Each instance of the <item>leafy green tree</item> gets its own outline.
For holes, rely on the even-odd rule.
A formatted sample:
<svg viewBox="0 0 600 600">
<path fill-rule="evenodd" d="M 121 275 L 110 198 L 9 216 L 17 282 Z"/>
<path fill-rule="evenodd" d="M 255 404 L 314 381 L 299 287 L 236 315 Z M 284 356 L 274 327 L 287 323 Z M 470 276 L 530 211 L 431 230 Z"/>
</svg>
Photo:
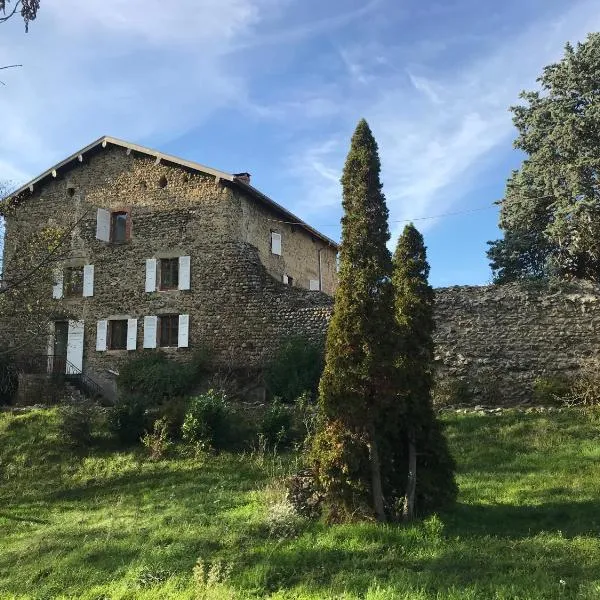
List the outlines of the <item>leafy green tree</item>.
<svg viewBox="0 0 600 600">
<path fill-rule="evenodd" d="M 325 491 L 326 502 L 333 518 L 343 518 L 374 515 L 380 520 L 386 519 L 384 493 L 386 478 L 382 472 L 379 446 L 382 440 L 378 429 L 385 413 L 396 401 L 396 393 L 394 359 L 396 339 L 391 276 L 391 255 L 386 245 L 390 237 L 388 226 L 388 212 L 380 181 L 380 162 L 376 142 L 366 121 L 361 119 L 353 135 L 342 178 L 343 196 L 342 241 L 340 251 L 339 284 L 336 293 L 333 313 L 326 340 L 325 365 L 319 388 L 320 425 L 313 441 L 312 459 L 317 480 Z"/>
<path fill-rule="evenodd" d="M 393 282 L 395 294 L 395 313 L 399 331 L 398 361 L 397 365 L 400 376 L 400 388 L 404 396 L 403 413 L 394 419 L 388 418 L 390 448 L 388 452 L 394 456 L 395 466 L 391 471 L 396 474 L 398 490 L 395 496 L 400 496 L 404 487 L 403 516 L 408 519 L 414 518 L 416 511 L 427 512 L 453 500 L 456 496 L 457 489 L 454 479 L 454 463 L 447 446 L 441 427 L 432 408 L 433 363 L 434 351 L 433 339 L 434 323 L 433 313 L 434 293 L 428 282 L 429 270 L 423 238 L 417 229 L 411 224 L 406 226 L 398 241 L 393 260 Z"/>
<path fill-rule="evenodd" d="M 520 96 L 526 103 L 510 108 L 519 133 L 514 146 L 528 155 L 520 169 L 514 172 L 507 183 L 506 196 L 501 208 L 500 223 L 505 238 L 490 243 L 488 252 L 495 281 L 499 283 L 523 279 L 554 276 L 564 278 L 576 277 L 600 282 L 600 33 L 593 33 L 575 48 L 567 43 L 564 56 L 560 62 L 545 67 L 539 80 L 541 91 L 523 91 Z"/>
</svg>

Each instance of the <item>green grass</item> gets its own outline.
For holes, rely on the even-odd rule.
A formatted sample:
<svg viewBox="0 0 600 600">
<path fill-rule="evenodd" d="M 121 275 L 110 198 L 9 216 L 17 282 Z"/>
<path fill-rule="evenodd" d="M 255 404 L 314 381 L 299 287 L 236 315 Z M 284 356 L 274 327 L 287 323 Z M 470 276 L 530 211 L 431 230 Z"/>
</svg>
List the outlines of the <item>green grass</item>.
<svg viewBox="0 0 600 600">
<path fill-rule="evenodd" d="M 553 414 L 446 415 L 447 433 L 459 467 L 460 500 L 453 510 L 408 526 L 357 524 L 329 527 L 319 523 L 300 522 L 298 536 L 281 540 L 268 532 L 268 504 L 280 496 L 275 477 L 293 467 L 294 457 L 267 461 L 249 455 L 187 456 L 183 453 L 163 461 L 149 462 L 141 450 L 117 451 L 101 447 L 82 454 L 65 449 L 58 437 L 55 411 L 0 415 L 0 599 L 60 598 L 107 599 L 269 598 L 278 599 L 522 599 L 600 599 L 600 415 L 572 410 Z M 191 572 L 199 556 L 213 570 L 210 584 L 198 587 Z M 221 583 L 213 581 L 219 565 L 229 572 Z"/>
</svg>

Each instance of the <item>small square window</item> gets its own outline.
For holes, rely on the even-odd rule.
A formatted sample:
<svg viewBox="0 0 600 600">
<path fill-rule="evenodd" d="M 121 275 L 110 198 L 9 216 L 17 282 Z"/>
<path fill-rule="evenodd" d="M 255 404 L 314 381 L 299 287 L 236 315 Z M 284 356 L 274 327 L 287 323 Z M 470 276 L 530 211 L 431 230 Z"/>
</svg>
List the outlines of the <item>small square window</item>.
<svg viewBox="0 0 600 600">
<path fill-rule="evenodd" d="M 165 290 L 178 289 L 179 281 L 179 258 L 171 258 L 169 259 L 160 259 L 160 289 Z"/>
<path fill-rule="evenodd" d="M 179 322 L 179 315 L 163 315 L 158 317 L 159 324 L 158 347 L 178 347 Z"/>
<path fill-rule="evenodd" d="M 70 267 L 65 269 L 64 274 L 64 294 L 66 297 L 83 296 L 83 287 L 84 271 L 83 267 Z"/>
<path fill-rule="evenodd" d="M 118 320 L 110 320 L 108 323 L 108 349 L 113 350 L 127 349 L 127 339 L 128 323 L 127 319 L 120 319 Z"/>
<path fill-rule="evenodd" d="M 113 243 L 122 243 L 128 240 L 129 228 L 128 226 L 129 214 L 125 211 L 111 213 L 111 233 L 110 238 Z"/>
</svg>

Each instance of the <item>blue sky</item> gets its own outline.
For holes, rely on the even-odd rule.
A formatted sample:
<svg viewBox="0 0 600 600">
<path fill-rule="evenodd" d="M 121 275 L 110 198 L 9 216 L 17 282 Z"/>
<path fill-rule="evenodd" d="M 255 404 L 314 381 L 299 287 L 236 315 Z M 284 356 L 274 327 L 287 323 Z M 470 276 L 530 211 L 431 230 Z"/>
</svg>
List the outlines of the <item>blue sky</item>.
<svg viewBox="0 0 600 600">
<path fill-rule="evenodd" d="M 503 196 L 504 180 L 521 158 L 511 145 L 515 134 L 507 107 L 517 102 L 520 89 L 533 87 L 543 66 L 561 57 L 565 41 L 583 40 L 588 32 L 600 29 L 600 7 L 596 0 L 431 0 L 179 0 L 173 3 L 151 0 L 42 0 L 42 9 L 27 35 L 17 20 L 0 26 L 0 64 L 23 63 L 24 68 L 1 72 L 0 107 L 3 122 L 0 143 L 0 179 L 22 183 L 104 133 L 231 172 L 250 171 L 254 185 L 334 239 L 339 239 L 341 207 L 340 175 L 352 131 L 360 117 L 368 119 L 380 146 L 384 187 L 390 212 L 393 244 L 405 220 L 481 208 L 470 213 L 414 222 L 426 236 L 434 286 L 489 283 L 486 241 L 498 237 L 497 210 L 489 205 Z"/>
</svg>

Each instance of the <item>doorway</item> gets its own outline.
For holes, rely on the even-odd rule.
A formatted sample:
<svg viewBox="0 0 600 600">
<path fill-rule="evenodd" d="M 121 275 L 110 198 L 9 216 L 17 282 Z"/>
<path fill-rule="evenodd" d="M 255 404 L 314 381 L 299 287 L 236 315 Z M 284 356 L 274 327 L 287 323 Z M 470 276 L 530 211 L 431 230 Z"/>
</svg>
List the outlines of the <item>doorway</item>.
<svg viewBox="0 0 600 600">
<path fill-rule="evenodd" d="M 51 373 L 65 373 L 67 353 L 69 326 L 68 321 L 56 321 L 54 324 L 54 335 L 53 356 L 51 368 Z"/>
</svg>

